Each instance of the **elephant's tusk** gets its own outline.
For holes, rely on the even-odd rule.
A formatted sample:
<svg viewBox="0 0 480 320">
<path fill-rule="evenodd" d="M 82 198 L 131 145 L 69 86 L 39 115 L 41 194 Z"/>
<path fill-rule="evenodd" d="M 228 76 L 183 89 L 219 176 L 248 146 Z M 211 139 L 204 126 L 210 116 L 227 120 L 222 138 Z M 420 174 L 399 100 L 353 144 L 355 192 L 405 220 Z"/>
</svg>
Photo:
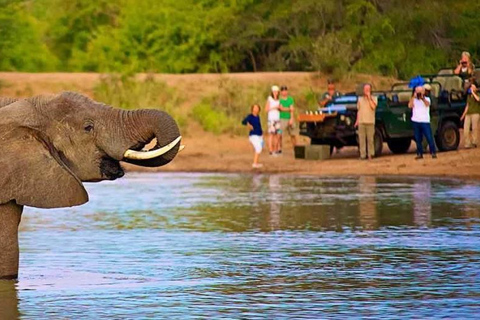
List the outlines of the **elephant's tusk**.
<svg viewBox="0 0 480 320">
<path fill-rule="evenodd" d="M 185 148 L 185 145 L 182 145 L 180 146 L 178 151 L 180 152 L 181 151 Z"/>
<path fill-rule="evenodd" d="M 180 141 L 182 137 L 180 135 L 179 137 L 167 145 L 161 148 L 155 150 L 147 151 L 137 151 L 129 149 L 124 153 L 124 158 L 132 160 L 147 160 L 151 159 L 156 158 L 166 153 L 176 146 Z"/>
</svg>

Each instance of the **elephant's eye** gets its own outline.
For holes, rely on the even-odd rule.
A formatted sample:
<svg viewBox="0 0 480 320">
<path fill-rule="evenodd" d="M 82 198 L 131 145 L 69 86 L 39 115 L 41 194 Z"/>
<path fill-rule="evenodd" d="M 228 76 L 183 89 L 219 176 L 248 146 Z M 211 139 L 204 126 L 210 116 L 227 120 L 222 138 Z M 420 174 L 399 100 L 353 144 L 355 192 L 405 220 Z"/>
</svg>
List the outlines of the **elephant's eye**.
<svg viewBox="0 0 480 320">
<path fill-rule="evenodd" d="M 84 130 L 87 132 L 91 132 L 94 128 L 93 124 L 87 124 L 84 126 Z"/>
</svg>

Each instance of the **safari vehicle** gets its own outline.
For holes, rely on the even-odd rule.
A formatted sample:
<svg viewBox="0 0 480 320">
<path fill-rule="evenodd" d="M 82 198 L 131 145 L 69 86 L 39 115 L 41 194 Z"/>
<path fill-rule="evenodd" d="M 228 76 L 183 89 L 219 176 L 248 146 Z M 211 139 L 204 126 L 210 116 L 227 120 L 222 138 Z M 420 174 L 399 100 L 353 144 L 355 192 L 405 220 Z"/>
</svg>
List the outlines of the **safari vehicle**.
<svg viewBox="0 0 480 320">
<path fill-rule="evenodd" d="M 464 92 L 464 80 L 445 69 L 434 75 L 422 75 L 424 82 L 429 84 L 432 88 L 430 95 L 432 102 L 430 110 L 431 114 L 431 125 L 437 146 L 440 151 L 458 150 L 460 139 L 459 129 L 461 125 L 460 119 L 466 105 L 466 96 Z M 375 140 L 375 154 L 381 155 L 384 141 L 393 153 L 398 154 L 406 153 L 409 149 L 413 138 L 413 127 L 411 121 L 411 111 L 407 106 L 412 93 L 409 83 L 396 83 L 387 91 L 375 91 L 371 93 L 379 99 L 376 111 Z M 358 96 L 356 93 L 351 93 L 333 100 L 327 107 L 316 112 L 299 116 L 300 135 L 309 136 L 313 145 L 330 145 L 331 149 L 358 145 L 355 124 L 357 113 L 356 105 Z"/>
</svg>

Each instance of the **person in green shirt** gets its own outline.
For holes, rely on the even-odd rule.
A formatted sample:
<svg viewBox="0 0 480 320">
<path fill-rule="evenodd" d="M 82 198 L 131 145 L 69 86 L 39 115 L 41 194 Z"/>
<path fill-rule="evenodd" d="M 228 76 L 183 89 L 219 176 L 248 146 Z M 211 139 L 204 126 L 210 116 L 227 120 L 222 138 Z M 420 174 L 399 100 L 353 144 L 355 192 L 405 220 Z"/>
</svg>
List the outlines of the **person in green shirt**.
<svg viewBox="0 0 480 320">
<path fill-rule="evenodd" d="M 289 96 L 287 86 L 281 86 L 280 91 L 280 126 L 281 130 L 280 141 L 280 146 L 282 146 L 284 133 L 288 133 L 291 139 L 292 146 L 295 147 L 296 145 L 296 138 L 297 132 L 294 119 L 294 101 L 293 97 Z"/>
<path fill-rule="evenodd" d="M 467 100 L 467 104 L 464 112 L 460 120 L 464 120 L 464 126 L 465 148 L 469 149 L 473 147 L 476 148 L 477 146 L 478 130 L 478 123 L 480 119 L 480 98 L 476 84 L 472 83 L 469 90 L 469 94 Z"/>
</svg>

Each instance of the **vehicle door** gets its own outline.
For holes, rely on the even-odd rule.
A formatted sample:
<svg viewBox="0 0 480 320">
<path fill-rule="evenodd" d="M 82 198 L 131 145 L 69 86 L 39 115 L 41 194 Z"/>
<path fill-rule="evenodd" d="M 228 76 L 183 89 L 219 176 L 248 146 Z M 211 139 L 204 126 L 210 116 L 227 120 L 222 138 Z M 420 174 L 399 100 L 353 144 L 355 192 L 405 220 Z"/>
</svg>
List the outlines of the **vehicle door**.
<svg viewBox="0 0 480 320">
<path fill-rule="evenodd" d="M 410 99 L 411 95 L 411 91 L 407 90 L 400 91 L 395 91 L 388 95 L 387 107 L 385 111 L 383 116 L 383 120 L 387 134 L 391 138 L 409 137 L 413 136 L 413 130 L 411 120 L 411 109 L 408 108 L 408 103 Z"/>
</svg>

